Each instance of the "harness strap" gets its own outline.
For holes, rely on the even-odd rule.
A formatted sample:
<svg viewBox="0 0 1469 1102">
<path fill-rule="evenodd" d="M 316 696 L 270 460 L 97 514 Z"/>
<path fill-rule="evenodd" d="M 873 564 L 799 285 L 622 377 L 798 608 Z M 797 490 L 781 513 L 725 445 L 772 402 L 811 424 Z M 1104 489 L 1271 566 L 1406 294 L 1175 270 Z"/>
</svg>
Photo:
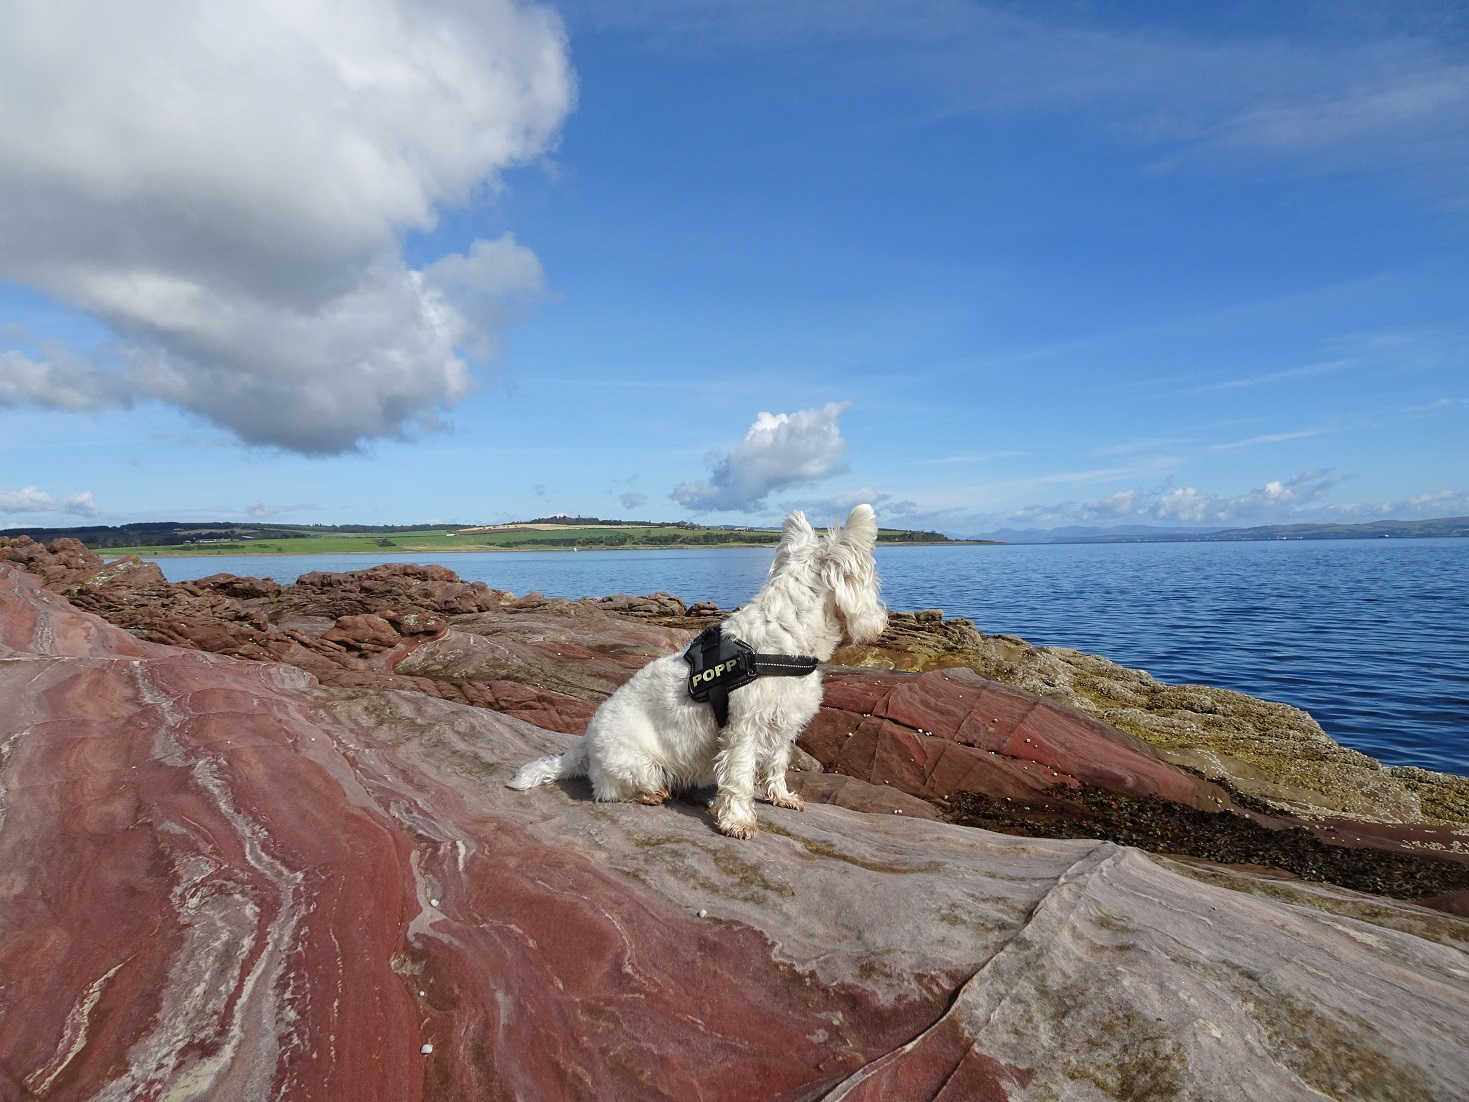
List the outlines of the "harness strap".
<svg viewBox="0 0 1469 1102">
<path fill-rule="evenodd" d="M 818 667 L 818 661 L 815 657 L 767 653 L 756 653 L 754 659 L 756 676 L 803 676 L 812 672 Z"/>
<path fill-rule="evenodd" d="M 720 654 L 722 647 L 722 634 L 719 625 L 715 624 L 712 629 L 706 629 L 698 638 L 702 641 L 700 669 L 710 669 L 720 661 Z M 729 689 L 725 684 L 716 682 L 709 687 L 707 699 L 713 710 L 719 728 L 725 726 L 728 717 Z"/>
</svg>

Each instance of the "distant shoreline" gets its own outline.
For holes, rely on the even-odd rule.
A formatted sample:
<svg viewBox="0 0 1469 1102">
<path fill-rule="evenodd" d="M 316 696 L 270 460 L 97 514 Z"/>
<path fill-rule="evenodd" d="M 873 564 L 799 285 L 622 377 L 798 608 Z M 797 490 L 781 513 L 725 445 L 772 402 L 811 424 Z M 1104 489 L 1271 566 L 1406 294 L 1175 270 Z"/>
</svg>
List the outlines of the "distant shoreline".
<svg viewBox="0 0 1469 1102">
<path fill-rule="evenodd" d="M 147 559 L 165 558 L 290 557 L 316 557 L 373 556 L 549 553 L 668 551 L 697 551 L 714 549 L 759 548 L 776 548 L 777 541 L 766 543 L 736 542 L 709 544 L 694 544 L 614 546 L 589 545 L 585 548 L 557 547 L 509 547 L 370 549 L 356 550 L 316 551 L 195 550 L 142 551 L 128 548 L 97 548 L 93 551 L 104 558 L 135 557 Z M 905 541 L 878 542 L 878 548 L 953 546 L 965 547 L 1002 546 L 1003 541 L 963 540 Z"/>
<path fill-rule="evenodd" d="M 1023 544 L 1249 542 L 1382 539 L 1469 538 L 1469 516 L 1407 521 L 1386 519 L 1352 524 L 1306 524 L 1266 525 L 1232 529 L 1121 528 L 1107 530 L 1072 528 L 1048 530 L 997 530 L 994 535 L 1008 543 Z"/>
</svg>

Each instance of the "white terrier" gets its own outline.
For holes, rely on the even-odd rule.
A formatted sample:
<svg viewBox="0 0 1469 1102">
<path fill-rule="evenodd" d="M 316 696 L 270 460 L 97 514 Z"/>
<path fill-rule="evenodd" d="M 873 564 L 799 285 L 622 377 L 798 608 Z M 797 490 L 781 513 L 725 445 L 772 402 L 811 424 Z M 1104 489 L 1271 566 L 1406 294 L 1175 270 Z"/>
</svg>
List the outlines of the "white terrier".
<svg viewBox="0 0 1469 1102">
<path fill-rule="evenodd" d="M 752 838 L 757 829 L 753 798 L 757 782 L 774 805 L 803 810 L 802 800 L 788 789 L 785 776 L 793 743 L 821 704 L 822 690 L 816 660 L 828 660 L 844 637 L 858 643 L 875 639 L 886 627 L 887 615 L 879 596 L 873 552 L 878 529 L 871 505 L 854 507 L 845 526 L 818 537 L 799 510 L 788 514 L 766 586 L 718 628 L 702 634 L 686 652 L 660 657 L 640 670 L 597 709 L 580 744 L 563 755 L 542 758 L 523 766 L 509 783 L 513 789 L 527 789 L 556 779 L 589 776 L 596 800 L 661 804 L 673 791 L 715 783 L 719 791 L 710 805 L 720 831 L 738 838 Z"/>
</svg>

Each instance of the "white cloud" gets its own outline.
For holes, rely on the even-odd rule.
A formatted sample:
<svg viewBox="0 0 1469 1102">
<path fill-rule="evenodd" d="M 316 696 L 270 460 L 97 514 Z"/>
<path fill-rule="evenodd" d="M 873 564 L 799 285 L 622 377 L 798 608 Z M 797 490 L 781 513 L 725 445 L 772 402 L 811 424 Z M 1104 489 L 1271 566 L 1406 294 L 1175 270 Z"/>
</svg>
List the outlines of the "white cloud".
<svg viewBox="0 0 1469 1102">
<path fill-rule="evenodd" d="M 1319 504 L 1326 495 L 1346 478 L 1326 469 L 1315 468 L 1300 472 L 1285 479 L 1268 481 L 1263 486 L 1235 495 L 1203 491 L 1191 487 L 1128 491 L 1130 508 L 1121 510 L 1104 508 L 1101 501 L 1078 506 L 1078 515 L 1096 519 L 1107 517 L 1114 519 L 1125 518 L 1134 522 L 1156 522 L 1201 525 L 1223 525 L 1239 523 L 1269 523 L 1289 519 L 1307 507 Z"/>
<path fill-rule="evenodd" d="M 678 485 L 671 494 L 673 500 L 695 511 L 722 511 L 758 508 L 771 491 L 817 480 L 842 471 L 847 442 L 841 435 L 837 419 L 851 406 L 849 402 L 830 402 L 826 406 L 789 413 L 760 412 L 741 442 L 724 455 L 713 457 L 713 470 L 708 481 Z"/>
<path fill-rule="evenodd" d="M 1229 450 L 1290 441 L 1321 435 L 1324 430 L 1300 430 L 1294 431 L 1259 435 L 1218 444 L 1210 445 L 1208 450 Z"/>
<path fill-rule="evenodd" d="M 28 486 L 18 490 L 0 492 L 0 513 L 56 513 L 78 517 L 91 518 L 99 515 L 92 492 L 85 491 L 62 500 L 35 486 Z"/>
<path fill-rule="evenodd" d="M 1187 524 L 1199 524 L 1211 519 L 1221 523 L 1224 519 L 1215 495 L 1203 494 L 1193 487 L 1168 490 L 1158 498 L 1147 514 L 1147 518 Z M 1136 517 L 1139 512 L 1134 501 L 1133 507 L 1125 512 L 1110 511 L 1113 517 L 1129 516 Z"/>
<path fill-rule="evenodd" d="M 1446 490 L 1421 493 L 1405 499 L 1335 505 L 1329 507 L 1331 515 L 1328 519 L 1345 523 L 1377 519 L 1420 519 L 1469 515 L 1469 490 Z"/>
<path fill-rule="evenodd" d="M 829 519 L 834 522 L 843 522 L 851 509 L 859 504 L 871 504 L 878 513 L 880 522 L 886 526 L 889 520 L 896 522 L 920 509 L 916 502 L 870 486 L 822 498 L 803 498 L 781 504 L 780 512 L 785 513 L 797 508 L 802 509 L 815 524 Z"/>
<path fill-rule="evenodd" d="M 1469 514 L 1469 491 L 1448 489 L 1417 494 L 1401 500 L 1334 502 L 1328 499 L 1349 477 L 1316 467 L 1234 494 L 1165 482 L 1151 488 L 1133 487 L 1091 500 L 1027 505 L 1003 511 L 986 511 L 960 506 L 892 500 L 892 496 L 868 488 L 819 503 L 801 502 L 803 507 L 817 510 L 817 515 L 834 514 L 864 493 L 878 505 L 879 516 L 908 528 L 934 529 L 955 536 L 983 535 L 1009 529 L 1049 529 L 1071 526 L 1100 529 L 1137 526 L 1227 528 L 1290 523 L 1352 523 L 1383 519 L 1424 519 Z"/>
<path fill-rule="evenodd" d="M 50 346 L 41 358 L 33 359 L 15 350 L 0 351 L 0 407 L 11 405 L 36 404 L 73 412 L 106 408 L 128 403 L 129 398 L 115 377 L 102 371 L 64 348 Z"/>
<path fill-rule="evenodd" d="M 1092 449 L 1092 455 L 1129 455 L 1151 451 L 1157 451 L 1189 445 L 1193 441 L 1178 437 L 1137 437 L 1115 444 Z"/>
<path fill-rule="evenodd" d="M 68 515 L 81 517 L 94 518 L 100 514 L 91 491 L 84 491 L 66 499 L 62 504 L 62 511 Z"/>
<path fill-rule="evenodd" d="M 1201 385 L 1192 389 L 1191 393 L 1201 393 L 1248 388 L 1279 382 L 1322 375 L 1339 371 L 1351 366 L 1349 361 L 1337 360 L 1307 365 L 1274 372 L 1225 380 Z"/>
<path fill-rule="evenodd" d="M 1400 412 L 1412 414 L 1417 414 L 1448 409 L 1469 408 L 1469 398 L 1440 398 L 1434 401 L 1405 407 Z"/>
<path fill-rule="evenodd" d="M 1006 115 L 1058 111 L 1089 117 L 1093 131 L 1138 148 L 1149 172 L 1177 171 L 1195 162 L 1213 170 L 1220 159 L 1289 162 L 1295 171 L 1338 172 L 1410 168 L 1447 209 L 1463 198 L 1469 160 L 1469 80 L 1457 33 L 1445 33 L 1444 5 L 1393 5 L 1389 19 L 1377 4 L 1312 5 L 1303 15 L 1256 33 L 1191 31 L 1166 13 L 1152 18 L 1109 17 L 1106 5 L 1023 5 L 942 0 L 821 0 L 795 5 L 777 0 L 646 0 L 617 4 L 565 0 L 575 19 L 626 26 L 685 49 L 708 49 L 736 34 L 764 43 L 827 37 L 839 43 L 879 43 L 889 64 L 874 78 L 924 90 L 935 114 L 977 113 Z"/>
<path fill-rule="evenodd" d="M 143 0 L 123 7 L 60 2 L 22 4 L 0 37 L 0 277 L 28 284 L 107 323 L 121 340 L 115 357 L 93 364 L 9 354 L 0 362 L 0 404 L 37 403 L 73 410 L 154 398 L 196 412 L 247 440 L 316 454 L 350 450 L 364 440 L 428 429 L 471 389 L 470 360 L 485 360 L 508 309 L 543 292 L 540 265 L 509 234 L 413 270 L 399 253 L 404 232 L 431 229 L 441 208 L 465 203 L 499 185 L 500 173 L 548 151 L 575 95 L 564 34 L 557 17 L 544 7 L 496 0 L 461 7 L 446 3 L 369 0 L 343 8 L 277 2 L 206 7 Z"/>
<path fill-rule="evenodd" d="M 918 460 L 924 464 L 977 464 L 991 462 L 999 460 L 1024 457 L 1031 453 L 1018 450 L 995 450 L 983 452 L 964 452 L 938 458 Z"/>
<path fill-rule="evenodd" d="M 1135 488 L 1115 493 L 1098 500 L 1093 506 L 1099 516 L 1121 517 L 1130 515 L 1136 511 L 1141 492 Z"/>
<path fill-rule="evenodd" d="M 1165 483 L 1151 489 L 1131 488 L 1091 501 L 1035 506 L 1009 515 L 986 518 L 990 526 L 1023 524 L 1027 526 L 1153 524 L 1221 527 L 1235 525 L 1276 523 L 1296 519 L 1306 510 L 1328 508 L 1323 499 L 1346 478 L 1327 469 L 1309 469 L 1236 495 Z"/>
<path fill-rule="evenodd" d="M 1464 133 L 1463 115 L 1469 107 L 1469 70 L 1413 45 L 1405 44 L 1377 50 L 1374 58 L 1365 50 L 1356 55 L 1360 61 L 1374 61 L 1373 70 L 1298 96 L 1252 105 L 1237 112 L 1216 126 L 1209 143 L 1221 149 L 1262 154 L 1327 157 L 1327 169 L 1361 161 L 1361 147 L 1394 147 L 1404 159 L 1440 160 L 1448 151 L 1438 147 L 1453 133 Z"/>
<path fill-rule="evenodd" d="M 639 509 L 647 503 L 648 499 L 646 494 L 633 491 L 621 493 L 618 499 L 623 507 L 627 509 Z"/>
<path fill-rule="evenodd" d="M 1463 491 L 1444 490 L 1416 495 L 1401 505 L 1417 516 L 1439 516 L 1446 512 L 1469 513 L 1469 492 Z"/>
<path fill-rule="evenodd" d="M 276 505 L 267 504 L 262 499 L 258 499 L 246 506 L 244 515 L 253 520 L 267 520 L 286 513 L 305 511 L 319 511 L 320 506 L 312 504 L 298 504 Z"/>
</svg>

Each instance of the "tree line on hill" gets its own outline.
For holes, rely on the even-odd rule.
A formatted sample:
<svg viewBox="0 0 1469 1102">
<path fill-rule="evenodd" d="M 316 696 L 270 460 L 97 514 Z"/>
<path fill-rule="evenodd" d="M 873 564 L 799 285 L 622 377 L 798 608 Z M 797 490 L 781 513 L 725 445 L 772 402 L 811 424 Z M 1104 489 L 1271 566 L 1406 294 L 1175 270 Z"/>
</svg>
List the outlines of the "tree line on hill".
<svg viewBox="0 0 1469 1102">
<path fill-rule="evenodd" d="M 691 522 L 685 521 L 672 522 L 664 521 L 630 520 L 612 520 L 587 516 L 571 516 L 559 514 L 551 516 L 539 517 L 513 523 L 528 525 L 539 524 L 553 524 L 571 526 L 633 526 L 656 527 L 680 527 L 689 528 L 694 526 Z"/>
<path fill-rule="evenodd" d="M 42 544 L 56 538 L 75 538 L 90 548 L 143 546 L 168 547 L 228 541 L 254 541 L 357 534 L 390 536 L 398 533 L 422 531 L 426 525 L 278 525 L 219 522 L 188 523 L 172 522 L 141 522 L 115 526 L 98 525 L 63 528 L 20 527 L 0 530 L 0 536 L 28 535 Z M 538 533 L 531 542 L 544 547 L 703 546 L 734 543 L 756 545 L 776 542 L 778 530 L 732 527 L 702 527 L 683 520 L 672 524 L 660 522 L 611 522 L 594 518 L 554 517 L 522 522 L 527 524 L 550 523 L 607 528 L 603 532 L 560 535 L 552 531 Z M 946 542 L 948 538 L 937 532 L 882 529 L 878 538 L 880 543 L 913 543 Z M 613 524 L 641 528 L 676 528 L 675 532 L 631 532 L 608 526 Z M 446 524 L 434 528 L 454 528 Z"/>
<path fill-rule="evenodd" d="M 0 536 L 28 535 L 36 541 L 44 543 L 56 538 L 73 538 L 90 547 L 159 546 L 178 546 L 205 540 L 295 538 L 314 534 L 308 530 L 284 527 L 209 523 L 182 524 L 177 522 L 144 522 L 118 526 L 103 525 L 60 528 L 23 527 L 0 530 Z"/>
</svg>

